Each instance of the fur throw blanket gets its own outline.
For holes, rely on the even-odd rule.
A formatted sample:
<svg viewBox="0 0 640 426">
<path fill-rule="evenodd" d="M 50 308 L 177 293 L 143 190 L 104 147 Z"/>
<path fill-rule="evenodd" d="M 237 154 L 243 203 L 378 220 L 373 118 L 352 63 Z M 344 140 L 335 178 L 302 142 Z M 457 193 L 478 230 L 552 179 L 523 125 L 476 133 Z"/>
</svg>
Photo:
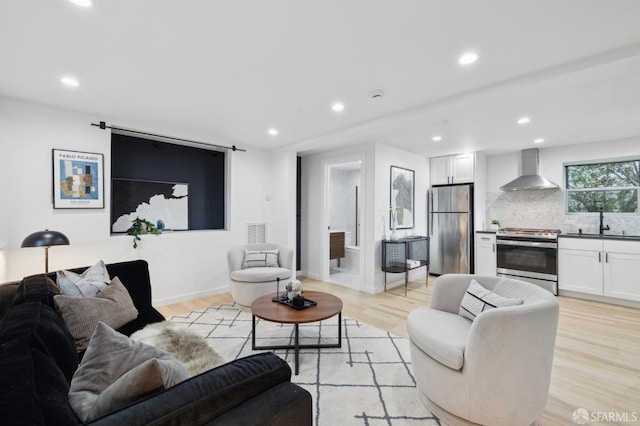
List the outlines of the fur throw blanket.
<svg viewBox="0 0 640 426">
<path fill-rule="evenodd" d="M 191 377 L 225 363 L 226 361 L 209 346 L 204 338 L 194 332 L 169 321 L 165 321 L 156 323 L 149 324 L 142 329 L 134 333 L 130 337 L 132 340 L 144 343 L 166 351 L 185 364 Z"/>
</svg>

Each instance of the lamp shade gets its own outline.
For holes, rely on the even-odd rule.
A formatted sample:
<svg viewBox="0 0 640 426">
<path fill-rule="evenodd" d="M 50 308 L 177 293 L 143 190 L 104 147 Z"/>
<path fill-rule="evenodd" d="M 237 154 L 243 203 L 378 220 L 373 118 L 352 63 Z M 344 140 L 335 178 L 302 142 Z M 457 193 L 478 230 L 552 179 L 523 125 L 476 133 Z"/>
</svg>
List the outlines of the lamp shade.
<svg viewBox="0 0 640 426">
<path fill-rule="evenodd" d="M 22 248 L 29 247 L 46 247 L 58 245 L 70 245 L 69 239 L 65 235 L 60 232 L 56 231 L 45 230 L 41 231 L 35 232 L 27 236 L 23 241 L 21 246 Z"/>
</svg>

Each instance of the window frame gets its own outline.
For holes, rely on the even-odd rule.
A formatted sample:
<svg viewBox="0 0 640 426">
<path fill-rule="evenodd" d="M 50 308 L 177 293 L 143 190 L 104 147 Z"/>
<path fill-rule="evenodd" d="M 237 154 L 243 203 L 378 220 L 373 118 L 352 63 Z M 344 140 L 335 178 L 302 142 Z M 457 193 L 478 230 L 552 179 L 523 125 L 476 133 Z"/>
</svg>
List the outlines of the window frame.
<svg viewBox="0 0 640 426">
<path fill-rule="evenodd" d="M 611 212 L 605 211 L 606 215 L 625 216 L 640 216 L 640 185 L 636 186 L 622 187 L 602 187 L 571 189 L 568 188 L 568 167 L 575 166 L 581 166 L 597 164 L 628 162 L 640 161 L 640 156 L 634 155 L 635 156 L 619 157 L 581 161 L 563 162 L 563 190 L 565 193 L 563 198 L 564 202 L 564 215 L 591 216 L 599 215 L 599 211 L 593 212 L 569 212 L 569 194 L 573 192 L 602 191 L 610 191 L 636 189 L 637 194 L 637 212 Z"/>
</svg>

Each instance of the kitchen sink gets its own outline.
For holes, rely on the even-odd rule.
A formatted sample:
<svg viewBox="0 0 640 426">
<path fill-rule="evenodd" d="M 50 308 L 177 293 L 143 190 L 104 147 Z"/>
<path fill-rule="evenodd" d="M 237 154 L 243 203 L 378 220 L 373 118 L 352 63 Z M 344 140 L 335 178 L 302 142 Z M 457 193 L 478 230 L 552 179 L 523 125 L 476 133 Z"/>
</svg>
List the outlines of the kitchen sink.
<svg viewBox="0 0 640 426">
<path fill-rule="evenodd" d="M 566 233 L 560 235 L 565 235 L 575 237 L 595 238 L 608 239 L 612 239 L 635 240 L 640 240 L 640 235 L 632 235 L 610 234 L 606 234 L 602 235 L 594 233 Z"/>
</svg>

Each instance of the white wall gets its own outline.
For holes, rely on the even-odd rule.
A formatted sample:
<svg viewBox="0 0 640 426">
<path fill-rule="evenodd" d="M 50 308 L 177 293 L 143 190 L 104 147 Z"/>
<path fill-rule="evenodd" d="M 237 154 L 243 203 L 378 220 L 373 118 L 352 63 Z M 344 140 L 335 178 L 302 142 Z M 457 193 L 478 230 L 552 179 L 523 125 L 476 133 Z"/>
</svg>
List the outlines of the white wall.
<svg viewBox="0 0 640 426">
<path fill-rule="evenodd" d="M 3 221 L 8 227 L 0 227 L 0 243 L 6 239 L 7 266 L 3 279 L 19 279 L 26 275 L 43 272 L 43 251 L 38 248 L 19 248 L 26 234 L 47 228 L 62 232 L 69 237 L 71 245 L 50 248 L 50 270 L 90 265 L 101 259 L 108 263 L 140 258 L 149 261 L 154 300 L 156 304 L 172 303 L 227 290 L 228 284 L 226 253 L 229 247 L 243 243 L 245 238 L 244 223 L 265 222 L 270 226 L 272 204 L 265 200 L 265 195 L 273 193 L 271 155 L 255 148 L 245 152 L 230 152 L 230 182 L 228 231 L 196 231 L 168 233 L 158 236 L 144 236 L 138 249 L 133 249 L 130 236 L 111 236 L 109 230 L 110 170 L 110 132 L 90 126 L 90 123 L 100 121 L 98 117 L 0 97 L 0 158 L 9 158 L 1 188 Z M 92 210 L 53 210 L 51 202 L 52 181 L 51 152 L 53 148 L 103 153 L 105 157 L 105 208 Z M 279 239 L 280 230 L 276 228 L 274 238 Z"/>
<path fill-rule="evenodd" d="M 373 226 L 374 148 L 373 144 L 364 144 L 302 157 L 301 232 L 301 264 L 302 274 L 315 279 L 323 279 L 323 275 L 329 263 L 328 259 L 329 219 L 324 195 L 328 188 L 328 169 L 330 165 L 361 160 L 361 196 L 364 200 L 361 215 L 361 274 L 363 281 L 358 285 L 353 285 L 364 291 L 374 292 L 373 266 L 371 262 L 373 258 L 373 245 L 366 242 L 373 241 Z"/>
<path fill-rule="evenodd" d="M 328 257 L 328 252 L 323 252 L 323 238 L 328 238 L 328 232 L 321 224 L 329 221 L 323 218 L 327 214 L 322 195 L 326 185 L 324 168 L 329 164 L 335 164 L 363 159 L 361 171 L 364 190 L 364 219 L 361 225 L 361 273 L 364 277 L 359 290 L 371 293 L 383 292 L 384 284 L 384 276 L 381 270 L 381 240 L 389 236 L 390 176 L 391 165 L 407 168 L 415 171 L 415 225 L 413 229 L 397 231 L 401 236 L 414 233 L 422 236 L 426 231 L 426 194 L 429 184 L 429 173 L 428 158 L 379 143 L 372 143 L 303 157 L 303 210 L 302 214 L 303 230 L 302 267 L 305 275 L 315 278 L 322 277 L 323 259 Z M 388 281 L 402 281 L 404 277 L 399 275 L 389 275 Z M 415 276 L 424 275 L 425 271 L 419 268 Z"/>
<path fill-rule="evenodd" d="M 390 188 L 390 166 L 397 166 L 415 171 L 415 209 L 414 220 L 415 225 L 413 229 L 399 230 L 395 231 L 400 237 L 413 234 L 418 235 L 426 235 L 426 194 L 429 187 L 429 158 L 386 145 L 378 143 L 375 147 L 375 227 L 374 232 L 375 250 L 374 255 L 375 263 L 374 267 L 375 273 L 375 291 L 379 292 L 384 290 L 384 274 L 381 270 L 381 239 L 389 238 L 391 230 L 389 226 Z M 393 285 L 397 282 L 404 282 L 404 274 L 388 274 L 387 281 Z M 414 279 L 426 273 L 425 268 L 420 268 L 410 273 L 410 279 Z"/>
<path fill-rule="evenodd" d="M 559 228 L 564 232 L 576 232 L 580 228 L 585 232 L 597 232 L 599 219 L 597 214 L 565 215 L 565 193 L 562 189 L 556 190 L 500 192 L 499 187 L 519 176 L 520 151 L 501 155 L 488 157 L 487 178 L 487 219 L 497 218 L 502 226 L 514 227 Z M 640 139 L 629 139 L 629 140 L 601 142 L 550 148 L 539 148 L 539 169 L 541 175 L 557 184 L 562 188 L 564 183 L 564 163 L 598 160 L 609 160 L 640 155 Z M 624 230 L 629 234 L 640 235 L 640 215 L 623 215 L 607 214 L 606 221 L 615 233 Z"/>
<path fill-rule="evenodd" d="M 268 241 L 282 244 L 294 249 L 294 266 L 296 263 L 296 258 L 298 254 L 295 251 L 297 234 L 296 231 L 296 189 L 297 167 L 297 154 L 293 151 L 282 151 L 271 154 L 272 182 L 272 188 L 269 194 L 272 229 L 267 232 Z"/>
<path fill-rule="evenodd" d="M 7 250 L 9 223 L 9 214 L 8 207 L 9 203 L 3 199 L 0 203 L 0 283 L 8 280 L 8 266 L 7 259 L 8 255 Z M 0 182 L 3 182 L 3 187 L 8 186 L 10 181 L 8 168 L 10 157 L 10 155 L 5 155 L 6 151 L 5 146 L 9 146 L 9 141 L 4 138 L 0 132 Z M 0 111 L 0 129 L 3 129 L 3 124 L 8 118 Z"/>
</svg>

